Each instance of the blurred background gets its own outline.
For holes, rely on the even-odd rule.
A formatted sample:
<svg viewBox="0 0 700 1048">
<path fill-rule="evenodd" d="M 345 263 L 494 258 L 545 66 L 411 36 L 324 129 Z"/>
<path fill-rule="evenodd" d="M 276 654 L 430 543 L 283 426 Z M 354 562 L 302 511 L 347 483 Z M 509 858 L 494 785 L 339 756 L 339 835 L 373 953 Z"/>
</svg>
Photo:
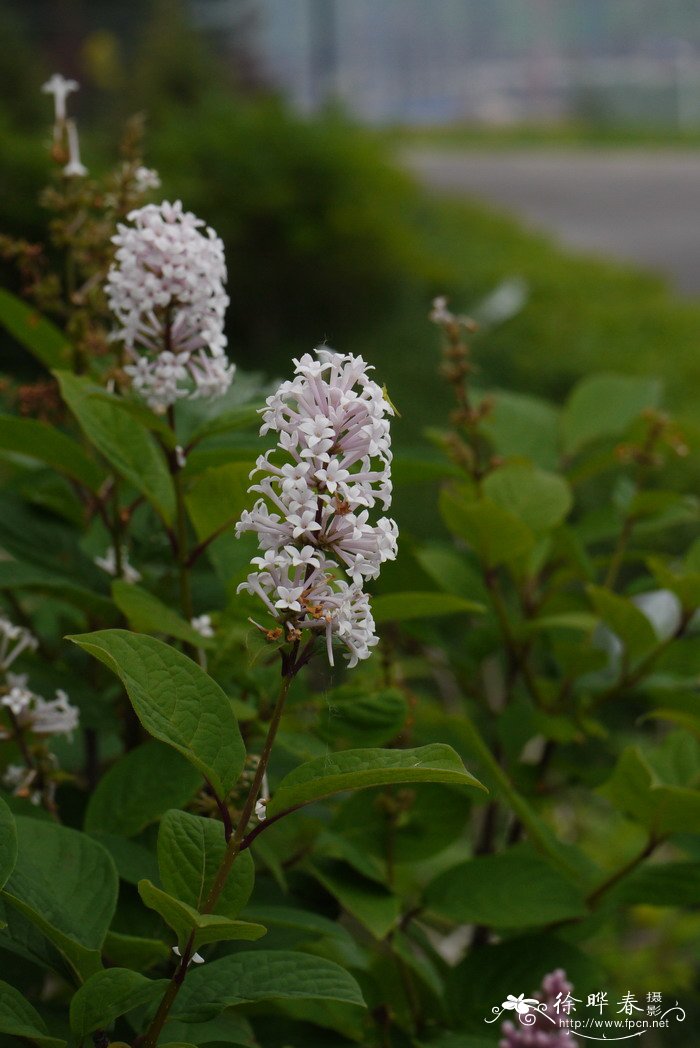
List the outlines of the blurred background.
<svg viewBox="0 0 700 1048">
<path fill-rule="evenodd" d="M 432 296 L 447 293 L 455 309 L 474 312 L 481 324 L 475 341 L 480 383 L 561 398 L 578 376 L 599 368 L 664 374 L 671 404 L 691 415 L 699 376 L 700 270 L 700 21 L 694 0 L 293 0 L 149 0 L 135 5 L 109 0 L 1 0 L 0 229 L 39 241 L 46 221 L 37 197 L 48 176 L 51 105 L 39 87 L 54 70 L 79 79 L 82 91 L 70 100 L 81 130 L 83 159 L 95 174 L 114 164 L 123 123 L 134 112 L 146 115 L 146 161 L 160 171 L 164 196 L 177 196 L 209 222 L 226 241 L 230 278 L 229 332 L 232 357 L 245 367 L 286 374 L 290 356 L 326 339 L 338 349 L 361 352 L 375 362 L 402 414 L 400 439 L 409 447 L 445 413 L 448 398 L 438 377 L 438 338 L 426 320 Z"/>
</svg>

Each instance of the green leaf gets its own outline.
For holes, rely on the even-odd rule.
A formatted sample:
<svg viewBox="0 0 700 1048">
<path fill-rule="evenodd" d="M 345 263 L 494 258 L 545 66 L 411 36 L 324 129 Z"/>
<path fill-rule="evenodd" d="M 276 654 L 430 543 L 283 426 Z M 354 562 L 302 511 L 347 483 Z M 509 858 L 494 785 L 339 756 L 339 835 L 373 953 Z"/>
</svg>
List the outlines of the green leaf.
<svg viewBox="0 0 700 1048">
<path fill-rule="evenodd" d="M 469 757 L 479 762 L 480 772 L 485 778 L 487 787 L 495 793 L 501 795 L 527 829 L 528 837 L 536 849 L 571 880 L 581 873 L 580 854 L 572 858 L 569 848 L 563 844 L 525 798 L 515 787 L 474 724 L 465 714 L 441 716 L 438 723 L 438 729 L 442 738 L 446 732 Z"/>
<path fill-rule="evenodd" d="M 85 979 L 101 967 L 100 951 L 116 905 L 118 878 L 112 859 L 103 847 L 87 835 L 54 823 L 19 817 L 16 821 L 18 836 L 18 859 L 2 897 L 16 908 L 48 938 L 80 979 Z"/>
<path fill-rule="evenodd" d="M 25 995 L 6 982 L 0 980 L 0 1033 L 7 1034 L 20 1038 L 36 1042 L 43 1048 L 61 1048 L 66 1044 L 65 1040 L 55 1038 L 50 1036 L 43 1019 L 26 999 Z"/>
<path fill-rule="evenodd" d="M 595 440 L 621 435 L 645 409 L 658 407 L 661 391 L 659 380 L 638 376 L 628 376 L 606 373 L 586 377 L 577 384 L 567 402 L 562 415 L 562 434 L 565 453 L 571 455 Z"/>
<path fill-rule="evenodd" d="M 205 776 L 220 797 L 225 797 L 237 781 L 245 761 L 245 750 L 230 702 L 219 685 L 194 662 L 173 648 L 154 638 L 121 630 L 105 630 L 71 637 L 72 641 L 101 661 L 120 677 L 142 725 L 150 734 L 180 752 Z"/>
<path fill-rule="evenodd" d="M 146 429 L 158 434 L 164 445 L 172 450 L 177 446 L 177 438 L 164 417 L 156 414 L 142 402 L 109 392 L 101 387 L 93 387 L 89 394 L 90 399 L 104 402 L 118 410 L 126 413 Z"/>
<path fill-rule="evenodd" d="M 103 948 L 103 952 L 110 966 L 126 967 L 141 972 L 168 962 L 172 955 L 169 947 L 163 941 L 109 931 L 106 936 Z"/>
<path fill-rule="evenodd" d="M 546 861 L 519 848 L 496 855 L 481 856 L 448 870 L 433 881 L 428 889 L 427 900 L 431 910 L 454 921 L 487 925 L 502 928 L 520 929 L 585 915 L 586 909 L 582 893 Z"/>
<path fill-rule="evenodd" d="M 327 720 L 318 726 L 323 737 L 345 740 L 347 746 L 379 746 L 396 737 L 406 724 L 410 712 L 405 694 L 397 688 L 387 688 L 368 694 L 358 693 L 354 688 L 348 691 L 340 689 L 323 698 L 321 708 L 328 712 Z"/>
<path fill-rule="evenodd" d="M 96 389 L 88 379 L 63 372 L 56 372 L 62 395 L 86 435 L 116 471 L 146 497 L 167 525 L 171 523 L 175 514 L 175 497 L 173 485 L 164 456 L 147 430 L 130 415 L 111 404 L 91 395 Z"/>
<path fill-rule="evenodd" d="M 600 586 L 588 585 L 586 591 L 595 610 L 623 644 L 629 658 L 634 661 L 641 659 L 658 645 L 658 639 L 650 621 L 632 601 Z"/>
<path fill-rule="evenodd" d="M 119 1017 L 135 1008 L 149 1004 L 159 999 L 170 984 L 166 979 L 152 980 L 136 972 L 123 968 L 113 968 L 93 974 L 73 996 L 70 1006 L 70 1027 L 80 1041 L 96 1030 L 107 1028 Z"/>
<path fill-rule="evenodd" d="M 528 633 L 562 629 L 585 633 L 591 633 L 596 627 L 599 621 L 598 617 L 586 612 L 576 612 L 572 611 L 540 616 L 523 623 L 521 628 Z"/>
<path fill-rule="evenodd" d="M 172 1017 L 191 1022 L 207 1021 L 228 1007 L 248 1002 L 301 999 L 338 1001 L 364 1007 L 364 1002 L 360 989 L 354 979 L 338 965 L 325 959 L 294 951 L 269 951 L 258 950 L 226 956 L 189 973 L 173 1009 Z"/>
<path fill-rule="evenodd" d="M 85 818 L 86 832 L 112 834 L 130 837 L 136 835 L 171 808 L 185 806 L 202 784 L 201 773 L 175 750 L 156 741 L 149 741 L 122 756 L 104 775 L 90 797 Z"/>
<path fill-rule="evenodd" d="M 202 914 L 190 906 L 160 889 L 147 880 L 142 880 L 138 886 L 139 893 L 145 905 L 156 911 L 177 935 L 179 947 L 182 951 L 194 931 L 194 948 L 213 942 L 237 940 L 257 940 L 267 932 L 263 925 L 228 918 L 217 914 Z"/>
<path fill-rule="evenodd" d="M 534 545 L 535 539 L 532 530 L 515 515 L 486 498 L 478 501 L 470 500 L 467 494 L 457 488 L 443 490 L 440 497 L 440 510 L 446 525 L 453 535 L 467 542 L 481 561 L 489 568 L 514 560 L 530 551 Z"/>
<path fill-rule="evenodd" d="M 468 596 L 475 597 L 480 601 L 486 598 L 487 594 L 480 572 L 451 544 L 428 543 L 414 551 L 415 558 L 422 569 L 442 591 L 462 597 Z"/>
<path fill-rule="evenodd" d="M 166 813 L 161 822 L 158 840 L 158 858 L 161 882 L 165 891 L 199 911 L 204 904 L 226 853 L 226 844 L 223 823 L 177 810 L 171 810 Z M 254 883 L 254 863 L 248 849 L 238 855 L 214 912 L 229 918 L 236 918 L 251 896 Z"/>
<path fill-rule="evenodd" d="M 493 407 L 482 423 L 483 428 L 492 441 L 495 450 L 501 457 L 525 456 L 546 470 L 556 468 L 558 459 L 559 413 L 556 408 L 546 402 L 527 395 L 518 394 L 508 391 L 498 390 L 493 393 Z"/>
<path fill-rule="evenodd" d="M 219 1048 L 228 1045 L 240 1045 L 246 1048 L 259 1048 L 259 1043 L 256 1039 L 249 1021 L 246 1017 L 232 1010 L 230 1010 L 204 1023 L 185 1023 L 169 1020 L 164 1027 L 161 1039 L 165 1043 L 158 1048 L 189 1048 L 193 1045 L 200 1046 L 213 1043 Z"/>
<path fill-rule="evenodd" d="M 0 889 L 4 886 L 13 871 L 16 862 L 18 849 L 17 835 L 14 818 L 5 801 L 0 798 Z"/>
<path fill-rule="evenodd" d="M 276 789 L 267 809 L 269 816 L 319 800 L 339 792 L 392 783 L 442 782 L 484 788 L 464 767 L 460 758 L 449 745 L 432 744 L 421 748 L 401 750 L 375 749 L 358 749 L 328 754 L 300 766 L 285 777 Z"/>
<path fill-rule="evenodd" d="M 96 462 L 89 458 L 78 443 L 55 427 L 34 419 L 23 418 L 7 415 L 0 415 L 0 449 L 32 458 L 48 465 L 95 492 L 98 490 L 104 479 L 104 474 Z"/>
<path fill-rule="evenodd" d="M 598 791 L 616 807 L 648 828 L 649 832 L 655 836 L 681 832 L 695 833 L 700 823 L 700 791 L 687 786 L 663 783 L 641 751 L 635 747 L 628 747 L 623 751 L 611 776 Z"/>
<path fill-rule="evenodd" d="M 256 403 L 237 406 L 207 419 L 200 424 L 190 436 L 190 442 L 197 442 L 207 437 L 248 428 L 259 428 L 260 422 L 259 409 L 264 405 Z"/>
<path fill-rule="evenodd" d="M 132 629 L 138 632 L 162 634 L 188 643 L 199 648 L 212 647 L 212 641 L 204 638 L 175 610 L 141 587 L 119 579 L 112 582 L 112 595 L 117 606 L 126 617 Z"/>
<path fill-rule="evenodd" d="M 691 909 L 697 907 L 700 896 L 700 862 L 666 862 L 649 864 L 637 869 L 624 879 L 615 890 L 613 896 L 616 906 L 621 901 L 628 905 L 645 905 L 661 907 L 681 907 Z"/>
<path fill-rule="evenodd" d="M 39 314 L 34 307 L 29 306 L 6 290 L 0 288 L 0 323 L 27 349 L 43 364 L 48 368 L 64 365 L 70 359 L 71 347 L 63 333 L 48 320 Z"/>
<path fill-rule="evenodd" d="M 488 498 L 503 509 L 515 515 L 536 533 L 549 531 L 563 522 L 571 509 L 573 502 L 572 492 L 564 478 L 528 464 L 514 462 L 505 464 L 494 470 L 484 480 L 483 489 Z"/>
<path fill-rule="evenodd" d="M 73 579 L 49 571 L 37 566 L 14 560 L 12 561 L 0 561 L 0 590 L 31 590 L 45 593 L 58 597 L 81 610 L 95 614 L 104 618 L 113 619 L 115 614 L 111 601 L 106 597 L 75 583 Z"/>
<path fill-rule="evenodd" d="M 475 614 L 484 612 L 485 608 L 483 604 L 448 593 L 418 592 L 394 593 L 374 597 L 372 601 L 372 611 L 375 622 L 379 624 L 390 621 L 398 622 L 422 618 L 429 618 L 462 613 Z"/>
<path fill-rule="evenodd" d="M 397 924 L 401 913 L 401 900 L 383 885 L 365 877 L 344 862 L 324 861 L 306 863 L 306 868 L 325 889 L 336 898 L 343 908 L 358 921 L 379 941 L 383 940 Z"/>
<path fill-rule="evenodd" d="M 248 487 L 250 483 L 249 474 L 253 464 L 249 462 L 235 462 L 205 470 L 195 479 L 186 495 L 186 506 L 198 539 L 201 543 L 230 523 L 232 527 L 250 502 Z"/>
</svg>

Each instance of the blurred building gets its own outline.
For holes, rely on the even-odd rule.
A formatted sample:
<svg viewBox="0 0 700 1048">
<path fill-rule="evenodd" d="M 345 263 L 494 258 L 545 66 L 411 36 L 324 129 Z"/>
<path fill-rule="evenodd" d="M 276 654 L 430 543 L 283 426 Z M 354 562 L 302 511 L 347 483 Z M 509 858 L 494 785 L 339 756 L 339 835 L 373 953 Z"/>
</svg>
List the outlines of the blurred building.
<svg viewBox="0 0 700 1048">
<path fill-rule="evenodd" d="M 190 0 L 197 24 L 224 36 L 243 2 L 254 15 L 253 39 L 258 59 L 269 80 L 283 90 L 298 109 L 310 113 L 335 98 L 361 119 L 374 123 L 437 123 L 459 120 L 495 123 L 551 121 L 567 118 L 700 126 L 700 22 L 696 0 Z"/>
</svg>

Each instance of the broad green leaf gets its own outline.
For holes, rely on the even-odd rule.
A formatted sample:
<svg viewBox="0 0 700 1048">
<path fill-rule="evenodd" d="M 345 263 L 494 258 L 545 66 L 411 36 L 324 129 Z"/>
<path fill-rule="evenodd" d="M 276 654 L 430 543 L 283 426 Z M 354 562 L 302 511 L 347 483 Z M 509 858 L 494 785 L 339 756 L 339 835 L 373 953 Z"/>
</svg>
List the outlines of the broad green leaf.
<svg viewBox="0 0 700 1048">
<path fill-rule="evenodd" d="M 0 449 L 32 458 L 50 466 L 93 491 L 97 491 L 104 479 L 104 473 L 95 461 L 88 456 L 78 443 L 55 427 L 37 420 L 6 415 L 0 415 Z"/>
<path fill-rule="evenodd" d="M 496 794 L 500 794 L 519 818 L 526 830 L 529 840 L 548 861 L 572 880 L 581 873 L 581 860 L 579 852 L 573 858 L 568 847 L 563 844 L 515 786 L 498 761 L 474 724 L 463 712 L 458 715 L 440 715 L 437 728 L 441 738 L 447 734 L 469 758 L 478 761 L 480 773 L 484 777 L 486 786 Z"/>
<path fill-rule="evenodd" d="M 106 936 L 103 948 L 103 953 L 110 966 L 124 967 L 141 972 L 165 964 L 172 956 L 171 950 L 163 941 L 109 931 Z"/>
<path fill-rule="evenodd" d="M 176 810 L 167 811 L 161 822 L 158 840 L 158 858 L 161 883 L 167 892 L 197 910 L 204 905 L 226 851 L 224 828 L 221 822 Z M 254 863 L 248 849 L 237 856 L 214 912 L 229 918 L 236 918 L 251 896 L 254 883 Z"/>
<path fill-rule="evenodd" d="M 115 864 L 120 878 L 130 884 L 135 885 L 142 879 L 158 879 L 157 859 L 154 853 L 142 841 L 115 835 L 111 833 L 92 832 L 90 835 L 96 839 L 110 854 Z"/>
<path fill-rule="evenodd" d="M 443 782 L 485 789 L 464 767 L 460 758 L 449 745 L 432 744 L 415 749 L 398 750 L 378 749 L 358 749 L 328 754 L 300 766 L 285 777 L 276 789 L 267 809 L 269 816 L 319 800 L 339 792 L 392 783 Z"/>
<path fill-rule="evenodd" d="M 123 968 L 112 968 L 93 974 L 74 995 L 70 1004 L 70 1025 L 72 1031 L 80 1041 L 96 1030 L 110 1027 L 114 1020 L 135 1008 L 157 1001 L 163 994 L 169 983 L 167 979 L 152 980 L 136 972 Z"/>
<path fill-rule="evenodd" d="M 585 915 L 586 909 L 582 892 L 543 859 L 518 848 L 496 855 L 481 856 L 448 870 L 433 881 L 428 889 L 427 898 L 429 908 L 439 914 L 461 923 L 483 924 L 500 928 L 525 928 Z"/>
<path fill-rule="evenodd" d="M 177 438 L 164 417 L 156 414 L 142 402 L 111 393 L 101 387 L 94 387 L 89 395 L 91 400 L 101 401 L 127 414 L 140 423 L 143 427 L 156 433 L 167 448 L 174 449 L 177 445 Z"/>
<path fill-rule="evenodd" d="M 236 431 L 249 428 L 260 428 L 260 418 L 259 409 L 264 405 L 260 404 L 247 404 L 232 408 L 205 420 L 194 430 L 190 437 L 190 442 L 199 441 L 205 438 L 223 433 Z"/>
<path fill-rule="evenodd" d="M 196 477 L 189 489 L 186 496 L 187 509 L 199 542 L 203 541 L 228 524 L 232 527 L 250 502 L 248 487 L 250 483 L 249 474 L 253 464 L 249 462 L 235 462 L 208 469 Z"/>
<path fill-rule="evenodd" d="M 5 801 L 0 798 L 0 889 L 4 886 L 13 871 L 16 862 L 18 849 L 17 836 L 14 818 Z"/>
<path fill-rule="evenodd" d="M 613 805 L 645 826 L 655 836 L 679 832 L 695 833 L 700 825 L 700 790 L 687 786 L 662 783 L 648 761 L 638 748 L 629 747 L 623 751 L 611 776 L 599 790 Z"/>
<path fill-rule="evenodd" d="M 59 598 L 83 611 L 89 612 L 112 620 L 116 616 L 111 601 L 106 597 L 75 583 L 73 579 L 53 573 L 43 568 L 14 560 L 0 561 L 0 590 L 28 590 L 42 592 Z"/>
<path fill-rule="evenodd" d="M 86 832 L 112 834 L 130 837 L 136 835 L 171 808 L 185 806 L 202 784 L 202 775 L 186 759 L 173 749 L 156 741 L 149 741 L 128 752 L 117 760 L 101 779 L 90 797 L 85 818 Z"/>
<path fill-rule="evenodd" d="M 620 436 L 646 408 L 657 407 L 660 399 L 661 387 L 656 379 L 639 376 L 629 376 L 606 373 L 586 377 L 577 384 L 567 402 L 562 415 L 562 433 L 564 450 L 569 456 L 593 441 L 603 438 Z"/>
<path fill-rule="evenodd" d="M 125 616 L 133 630 L 140 632 L 162 634 L 184 641 L 198 648 L 206 648 L 212 646 L 212 641 L 204 638 L 180 614 L 143 588 L 120 579 L 112 582 L 112 595 L 117 606 Z"/>
<path fill-rule="evenodd" d="M 95 389 L 88 379 L 63 372 L 56 372 L 63 397 L 86 435 L 116 471 L 146 497 L 167 524 L 171 523 L 175 514 L 175 497 L 173 485 L 162 451 L 158 448 L 149 432 L 130 415 L 111 404 L 91 395 Z"/>
<path fill-rule="evenodd" d="M 37 926 L 11 905 L 0 893 L 0 948 L 30 961 L 41 969 L 56 973 L 61 979 L 70 983 L 75 981 L 75 971 L 68 963 L 65 958 L 42 933 Z"/>
<path fill-rule="evenodd" d="M 173 648 L 154 638 L 121 630 L 105 630 L 69 638 L 101 661 L 120 677 L 142 725 L 150 734 L 180 752 L 205 776 L 220 797 L 225 797 L 237 781 L 245 761 L 245 750 L 230 702 L 218 684 L 194 662 Z"/>
<path fill-rule="evenodd" d="M 138 890 L 145 905 L 159 913 L 163 919 L 176 933 L 180 950 L 184 947 L 194 931 L 194 948 L 213 942 L 239 940 L 257 940 L 266 933 L 266 928 L 259 924 L 233 919 L 217 914 L 202 914 L 187 904 L 158 888 L 149 881 L 145 880 L 139 883 Z"/>
<path fill-rule="evenodd" d="M 623 645 L 630 659 L 634 661 L 642 658 L 657 646 L 658 639 L 650 621 L 634 603 L 626 598 L 600 586 L 588 585 L 586 591 L 595 610 Z"/>
<path fill-rule="evenodd" d="M 338 1001 L 364 1007 L 364 1001 L 359 987 L 353 978 L 338 965 L 330 961 L 300 952 L 255 950 L 242 952 L 219 959 L 190 972 L 172 1011 L 173 1018 L 191 1022 L 205 1021 L 221 1013 L 225 1008 L 248 1002 L 301 999 Z"/>
<path fill-rule="evenodd" d="M 63 333 L 33 307 L 29 306 L 5 289 L 0 289 L 0 323 L 47 368 L 64 366 L 70 359 L 71 347 Z"/>
<path fill-rule="evenodd" d="M 65 1040 L 51 1037 L 42 1018 L 27 1000 L 25 995 L 6 982 L 0 980 L 0 1033 L 8 1034 L 21 1039 L 33 1041 L 43 1048 L 61 1048 L 66 1044 Z"/>
<path fill-rule="evenodd" d="M 558 459 L 559 413 L 555 407 L 544 401 L 533 397 L 508 391 L 499 390 L 493 392 L 493 407 L 482 423 L 484 431 L 490 438 L 497 453 L 503 457 L 524 456 L 530 459 L 537 465 L 546 469 L 556 469 Z"/>
<path fill-rule="evenodd" d="M 405 621 L 413 619 L 437 617 L 462 613 L 473 614 L 483 613 L 485 609 L 483 604 L 448 593 L 419 592 L 395 593 L 377 596 L 372 601 L 372 611 L 375 622 L 379 624 L 389 621 Z"/>
<path fill-rule="evenodd" d="M 521 628 L 527 632 L 539 632 L 551 630 L 568 630 L 576 632 L 591 633 L 596 627 L 599 621 L 598 616 L 585 612 L 576 612 L 572 611 L 540 616 L 523 624 Z"/>
<path fill-rule="evenodd" d="M 219 1046 L 228 1045 L 241 1045 L 245 1048 L 259 1048 L 249 1021 L 246 1017 L 230 1009 L 215 1018 L 202 1023 L 185 1023 L 169 1020 L 164 1027 L 161 1038 L 162 1044 L 158 1048 L 189 1048 L 193 1044 L 200 1046 L 214 1043 Z"/>
<path fill-rule="evenodd" d="M 646 905 L 662 907 L 673 907 L 696 908 L 700 897 L 700 862 L 647 863 L 627 876 L 613 892 L 616 905 L 620 900 L 629 905 Z"/>
<path fill-rule="evenodd" d="M 363 876 L 352 867 L 343 862 L 332 861 L 308 862 L 306 867 L 313 876 L 330 894 L 334 896 L 344 909 L 365 927 L 375 939 L 382 941 L 397 924 L 400 916 L 401 904 L 400 899 L 385 886 Z"/>
<path fill-rule="evenodd" d="M 492 471 L 484 480 L 483 489 L 487 497 L 503 509 L 514 515 L 536 533 L 548 531 L 562 523 L 572 507 L 573 499 L 570 487 L 564 478 L 526 463 L 513 462 L 504 465 Z"/>
<path fill-rule="evenodd" d="M 487 593 L 480 573 L 453 545 L 430 543 L 415 550 L 414 555 L 419 565 L 442 591 L 462 597 L 476 598 L 479 602 L 487 598 Z"/>
<path fill-rule="evenodd" d="M 517 516 L 486 498 L 475 502 L 458 489 L 446 489 L 440 495 L 440 510 L 446 525 L 454 536 L 467 542 L 479 559 L 489 568 L 514 560 L 530 551 L 534 545 L 535 539 L 532 530 Z"/>
<path fill-rule="evenodd" d="M 676 595 L 684 610 L 692 613 L 700 604 L 700 570 L 691 570 L 686 566 L 680 571 L 671 570 L 660 557 L 654 556 L 647 558 L 647 564 L 650 570 L 662 588 L 669 590 Z"/>
<path fill-rule="evenodd" d="M 100 951 L 116 905 L 118 878 L 112 859 L 102 846 L 86 835 L 54 823 L 18 817 L 16 821 L 18 836 L 18 858 L 12 874 L 4 889 L 3 898 L 15 907 L 47 937 L 82 981 L 101 967 Z"/>
<path fill-rule="evenodd" d="M 324 697 L 318 707 L 327 712 L 327 718 L 318 725 L 323 737 L 345 740 L 347 746 L 379 746 L 396 737 L 405 725 L 410 711 L 405 694 L 399 688 L 387 688 L 365 694 L 352 688 L 346 692 L 343 688 Z"/>
</svg>

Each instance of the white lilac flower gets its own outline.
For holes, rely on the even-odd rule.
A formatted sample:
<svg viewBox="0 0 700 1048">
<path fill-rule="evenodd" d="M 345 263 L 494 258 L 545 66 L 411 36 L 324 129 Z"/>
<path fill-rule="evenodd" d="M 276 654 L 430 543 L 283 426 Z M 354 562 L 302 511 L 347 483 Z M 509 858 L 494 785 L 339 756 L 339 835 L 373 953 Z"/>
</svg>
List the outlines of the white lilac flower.
<svg viewBox="0 0 700 1048">
<path fill-rule="evenodd" d="M 111 545 L 102 557 L 96 556 L 93 562 L 102 570 L 113 577 L 117 575 L 117 561 L 115 548 Z M 139 571 L 129 563 L 126 547 L 121 547 L 121 576 L 125 582 L 133 584 L 139 582 L 142 577 Z"/>
<path fill-rule="evenodd" d="M 138 166 L 133 174 L 134 185 L 137 193 L 143 194 L 151 190 L 160 188 L 161 182 L 160 177 L 157 171 L 143 166 Z"/>
<path fill-rule="evenodd" d="M 206 614 L 202 614 L 191 619 L 190 623 L 193 629 L 204 638 L 207 639 L 213 638 L 215 634 L 210 615 Z"/>
<path fill-rule="evenodd" d="M 377 640 L 370 605 L 362 583 L 378 576 L 382 563 L 396 557 L 398 528 L 387 516 L 374 520 L 369 516 L 379 502 L 387 510 L 391 498 L 389 417 L 394 413 L 380 386 L 368 376 L 369 368 L 362 358 L 322 348 L 295 361 L 295 379 L 282 384 L 263 409 L 261 434 L 278 433 L 278 449 L 259 458 L 252 475 L 263 474 L 248 490 L 261 495 L 252 510 L 243 513 L 236 532 L 256 531 L 261 552 L 253 561 L 254 570 L 239 588 L 259 597 L 289 638 L 305 630 L 325 633 L 329 661 L 333 664 L 332 637 L 344 643 L 350 667 L 369 656 Z"/>
<path fill-rule="evenodd" d="M 35 650 L 38 643 L 36 637 L 28 630 L 23 627 L 16 625 L 4 616 L 0 616 L 0 670 L 6 672 L 20 654 L 26 650 Z"/>
<path fill-rule="evenodd" d="M 26 797 L 34 806 L 40 806 L 42 799 L 41 790 L 31 789 L 37 778 L 37 769 L 15 764 L 9 764 L 2 775 L 2 784 L 16 796 Z"/>
<path fill-rule="evenodd" d="M 215 232 L 190 212 L 185 212 L 179 202 L 147 205 L 128 214 L 131 225 L 120 224 L 113 241 L 116 246 L 115 260 L 108 274 L 106 288 L 109 306 L 120 325 L 112 337 L 122 342 L 130 360 L 124 369 L 131 378 L 133 388 L 155 411 L 163 412 L 181 398 L 215 397 L 227 392 L 235 370 L 225 354 L 224 316 L 229 300 L 225 292 L 226 270 L 223 244 Z"/>
<path fill-rule="evenodd" d="M 205 958 L 201 956 L 197 951 L 191 957 L 188 963 L 188 967 L 191 964 L 201 964 L 205 963 Z M 178 946 L 172 947 L 172 952 L 178 957 L 182 957 L 182 954 Z"/>
<path fill-rule="evenodd" d="M 83 177 L 88 174 L 88 170 L 82 163 L 80 157 L 79 137 L 78 136 L 77 126 L 74 120 L 70 120 L 66 122 L 69 153 L 69 159 L 63 170 L 64 177 Z"/>
<path fill-rule="evenodd" d="M 55 118 L 56 123 L 62 123 L 66 118 L 66 100 L 69 94 L 73 93 L 79 89 L 79 84 L 74 80 L 65 78 L 60 74 L 54 74 L 47 82 L 42 85 L 42 92 L 50 94 L 54 96 Z"/>
<path fill-rule="evenodd" d="M 26 728 L 39 735 L 52 735 L 65 734 L 70 735 L 79 724 L 79 710 L 71 704 L 65 691 L 58 689 L 53 700 L 47 700 L 28 689 L 26 675 L 7 674 L 8 692 L 0 698 L 0 704 L 9 710 L 17 724 L 21 728 Z"/>
</svg>

